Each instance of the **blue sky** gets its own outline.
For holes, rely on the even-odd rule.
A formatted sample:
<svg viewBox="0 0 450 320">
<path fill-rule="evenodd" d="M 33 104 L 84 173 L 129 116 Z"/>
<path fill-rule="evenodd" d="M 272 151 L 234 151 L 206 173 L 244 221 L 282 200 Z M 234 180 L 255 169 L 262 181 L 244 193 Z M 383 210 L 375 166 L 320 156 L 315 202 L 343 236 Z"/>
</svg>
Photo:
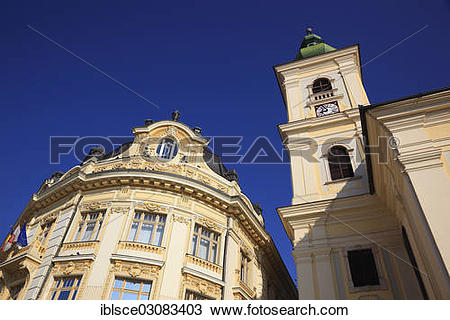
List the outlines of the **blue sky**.
<svg viewBox="0 0 450 320">
<path fill-rule="evenodd" d="M 392 48 L 362 68 L 365 87 L 372 104 L 448 85 L 449 63 L 450 1 L 435 1 L 319 1 L 225 1 L 129 1 L 125 2 L 97 1 L 64 2 L 58 1 L 3 1 L 0 16 L 2 47 L 0 51 L 1 75 L 0 101 L 1 105 L 0 132 L 3 137 L 2 155 L 1 214 L 0 237 L 4 237 L 42 181 L 56 170 L 64 171 L 78 163 L 72 156 L 63 157 L 60 165 L 49 165 L 49 136 L 82 136 L 97 135 L 114 136 L 131 135 L 131 128 L 142 125 L 146 117 L 158 120 L 168 119 L 175 108 L 181 111 L 181 121 L 189 125 L 202 127 L 204 135 L 238 135 L 244 137 L 244 146 L 259 136 L 267 136 L 280 151 L 281 144 L 276 125 L 286 122 L 286 112 L 271 66 L 292 60 L 304 35 L 305 28 L 309 26 L 329 44 L 337 48 L 359 43 L 363 64 Z M 291 197 L 290 169 L 288 165 L 246 165 L 229 166 L 238 169 L 241 187 L 251 200 L 262 204 L 265 221 L 293 277 L 295 272 L 290 245 L 274 208 L 289 205 Z M 126 90 L 29 29 L 27 25 L 32 26 L 158 105 L 158 109 Z"/>
</svg>

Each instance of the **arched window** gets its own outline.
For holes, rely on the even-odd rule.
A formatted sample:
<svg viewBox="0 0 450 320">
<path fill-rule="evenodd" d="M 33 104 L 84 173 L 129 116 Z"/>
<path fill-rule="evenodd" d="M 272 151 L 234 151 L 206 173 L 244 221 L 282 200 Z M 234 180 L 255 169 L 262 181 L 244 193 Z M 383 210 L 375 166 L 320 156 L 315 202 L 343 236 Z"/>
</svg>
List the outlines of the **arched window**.
<svg viewBox="0 0 450 320">
<path fill-rule="evenodd" d="M 349 155 L 346 148 L 342 146 L 333 146 L 328 152 L 328 160 L 331 177 L 332 180 L 335 180 L 354 176 L 354 174 L 352 166 Z"/>
<path fill-rule="evenodd" d="M 312 91 L 314 94 L 317 93 L 331 90 L 332 88 L 331 84 L 329 80 L 325 78 L 319 78 L 313 82 Z"/>
</svg>

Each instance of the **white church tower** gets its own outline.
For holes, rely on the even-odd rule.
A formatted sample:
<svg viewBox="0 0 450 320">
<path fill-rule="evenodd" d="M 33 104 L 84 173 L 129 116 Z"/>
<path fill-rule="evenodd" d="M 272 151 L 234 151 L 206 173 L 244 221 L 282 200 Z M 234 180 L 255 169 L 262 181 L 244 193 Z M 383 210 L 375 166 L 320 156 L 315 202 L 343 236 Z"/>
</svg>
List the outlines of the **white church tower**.
<svg viewBox="0 0 450 320">
<path fill-rule="evenodd" d="M 308 29 L 295 60 L 274 67 L 275 72 L 287 111 L 288 122 L 279 126 L 279 132 L 290 157 L 292 181 L 292 205 L 278 209 L 281 220 L 293 244 L 293 254 L 296 264 L 300 299 L 374 299 L 421 298 L 412 269 L 393 256 L 407 257 L 395 216 L 384 210 L 376 196 L 372 195 L 364 153 L 364 146 L 359 106 L 369 104 L 362 80 L 359 46 L 353 45 L 338 50 L 324 43 L 322 38 Z"/>
</svg>

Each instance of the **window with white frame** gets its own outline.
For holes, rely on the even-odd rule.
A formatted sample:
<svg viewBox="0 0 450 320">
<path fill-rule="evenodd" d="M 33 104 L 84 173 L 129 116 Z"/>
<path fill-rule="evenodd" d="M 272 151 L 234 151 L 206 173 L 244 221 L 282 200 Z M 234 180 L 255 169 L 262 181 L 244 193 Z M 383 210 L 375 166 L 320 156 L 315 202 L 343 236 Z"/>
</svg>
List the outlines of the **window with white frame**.
<svg viewBox="0 0 450 320">
<path fill-rule="evenodd" d="M 242 251 L 241 253 L 241 260 L 240 277 L 240 281 L 244 283 L 245 284 L 249 284 L 249 268 L 250 260 Z"/>
<path fill-rule="evenodd" d="M 81 276 L 79 277 L 55 277 L 52 288 L 50 292 L 50 300 L 75 300 L 80 284 L 81 280 Z"/>
<path fill-rule="evenodd" d="M 116 278 L 114 282 L 113 287 L 111 291 L 110 300 L 149 300 L 150 298 L 152 286 L 152 281 L 144 281 L 132 279 L 120 278 Z"/>
<path fill-rule="evenodd" d="M 155 214 L 146 212 L 136 211 L 128 234 L 127 241 L 143 243 L 152 245 L 157 246 L 161 246 L 163 237 L 166 219 L 166 215 Z"/>
<path fill-rule="evenodd" d="M 89 213 L 82 213 L 80 221 L 75 235 L 73 240 L 74 242 L 83 241 L 89 241 L 98 240 L 99 235 L 101 230 L 105 213 L 103 212 L 91 212 Z"/>
<path fill-rule="evenodd" d="M 196 256 L 200 258 L 217 264 L 218 256 L 219 234 L 206 228 L 195 223 L 191 246 L 191 253 Z"/>
</svg>

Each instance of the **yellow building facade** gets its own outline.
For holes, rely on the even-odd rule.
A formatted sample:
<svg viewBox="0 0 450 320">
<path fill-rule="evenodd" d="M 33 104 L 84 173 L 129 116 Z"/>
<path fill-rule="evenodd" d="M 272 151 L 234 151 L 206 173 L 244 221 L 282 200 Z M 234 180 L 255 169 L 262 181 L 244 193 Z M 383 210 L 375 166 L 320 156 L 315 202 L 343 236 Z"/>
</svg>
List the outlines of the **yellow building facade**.
<svg viewBox="0 0 450 320">
<path fill-rule="evenodd" d="M 107 155 L 94 148 L 82 163 L 66 172 L 52 175 L 34 195 L 17 221 L 19 225 L 27 224 L 28 246 L 22 248 L 14 247 L 1 255 L 0 262 L 1 299 L 134 299 L 291 299 L 296 297 L 297 291 L 269 235 L 265 229 L 260 206 L 254 204 L 241 192 L 235 170 L 227 170 L 216 156 L 206 151 L 208 139 L 202 137 L 200 128 L 192 129 L 178 121 L 179 115 L 175 114 L 172 121 L 146 122 L 145 126 L 133 129 L 134 139 Z"/>
<path fill-rule="evenodd" d="M 287 233 L 293 244 L 293 254 L 296 264 L 300 299 L 450 299 L 449 267 L 450 221 L 447 214 L 450 206 L 450 88 L 438 90 L 371 106 L 363 85 L 358 45 L 337 50 L 325 44 L 321 38 L 308 30 L 295 61 L 273 67 L 287 110 L 288 122 L 277 127 L 290 157 L 293 195 L 291 205 L 279 208 L 278 212 Z"/>
</svg>

